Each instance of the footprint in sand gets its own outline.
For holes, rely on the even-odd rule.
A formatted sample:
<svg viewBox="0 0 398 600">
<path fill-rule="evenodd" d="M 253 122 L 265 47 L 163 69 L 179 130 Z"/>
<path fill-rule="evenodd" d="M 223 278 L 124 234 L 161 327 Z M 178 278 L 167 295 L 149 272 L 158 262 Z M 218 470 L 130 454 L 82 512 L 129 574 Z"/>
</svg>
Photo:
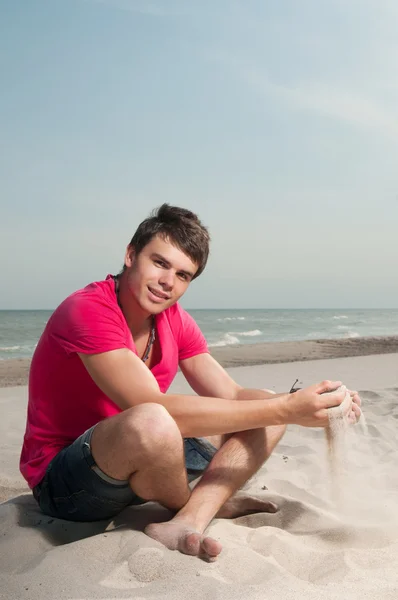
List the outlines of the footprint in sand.
<svg viewBox="0 0 398 600">
<path fill-rule="evenodd" d="M 135 538 L 125 545 L 120 555 L 118 564 L 100 583 L 103 587 L 123 590 L 144 588 L 156 582 L 161 581 L 189 577 L 193 580 L 198 573 L 199 559 L 194 556 L 184 555 L 176 551 L 168 550 L 153 540 L 146 538 Z"/>
<path fill-rule="evenodd" d="M 136 551 L 130 558 L 128 562 L 129 571 L 139 583 L 149 583 L 155 580 L 164 579 L 167 574 L 167 568 L 165 569 L 164 551 L 157 548 L 143 548 Z"/>
<path fill-rule="evenodd" d="M 193 578 L 197 575 L 197 570 L 199 562 L 197 557 L 184 555 L 178 552 L 156 548 L 140 548 L 132 554 L 128 561 L 128 568 L 135 581 L 142 585 L 147 585 L 155 581 L 164 580 L 169 580 L 173 578 L 185 577 L 188 575 Z"/>
<path fill-rule="evenodd" d="M 164 551 L 158 548 L 140 548 L 131 554 L 128 560 L 124 560 L 115 567 L 108 576 L 99 583 L 104 587 L 124 590 L 145 587 L 152 582 L 166 577 L 167 567 L 165 566 Z"/>
</svg>

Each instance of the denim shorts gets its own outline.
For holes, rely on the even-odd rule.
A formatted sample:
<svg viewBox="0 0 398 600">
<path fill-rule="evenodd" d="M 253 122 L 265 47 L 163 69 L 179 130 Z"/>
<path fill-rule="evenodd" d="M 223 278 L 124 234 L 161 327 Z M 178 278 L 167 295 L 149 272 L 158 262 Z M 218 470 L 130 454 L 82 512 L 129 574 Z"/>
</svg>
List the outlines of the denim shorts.
<svg viewBox="0 0 398 600">
<path fill-rule="evenodd" d="M 42 480 L 33 490 L 33 494 L 42 512 L 47 515 L 73 521 L 94 521 L 112 518 L 128 506 L 142 504 L 146 502 L 133 492 L 128 482 L 114 479 L 105 474 L 96 464 L 91 453 L 90 441 L 95 425 L 84 433 L 69 446 L 61 450 L 50 463 Z M 184 443 L 185 462 L 189 481 L 193 481 L 204 472 L 215 453 L 216 449 L 210 442 L 203 438 L 185 438 Z"/>
</svg>

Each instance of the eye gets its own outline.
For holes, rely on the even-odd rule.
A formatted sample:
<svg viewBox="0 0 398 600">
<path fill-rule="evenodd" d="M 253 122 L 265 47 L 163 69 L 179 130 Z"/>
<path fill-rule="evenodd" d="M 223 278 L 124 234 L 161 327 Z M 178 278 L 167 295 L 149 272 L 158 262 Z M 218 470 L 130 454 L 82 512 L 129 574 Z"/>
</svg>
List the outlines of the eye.
<svg viewBox="0 0 398 600">
<path fill-rule="evenodd" d="M 164 267 L 167 265 L 160 259 L 156 259 L 155 258 L 154 263 L 162 267 Z"/>
<path fill-rule="evenodd" d="M 189 281 L 189 280 L 188 276 L 184 273 L 179 273 L 179 277 L 184 281 Z"/>
</svg>

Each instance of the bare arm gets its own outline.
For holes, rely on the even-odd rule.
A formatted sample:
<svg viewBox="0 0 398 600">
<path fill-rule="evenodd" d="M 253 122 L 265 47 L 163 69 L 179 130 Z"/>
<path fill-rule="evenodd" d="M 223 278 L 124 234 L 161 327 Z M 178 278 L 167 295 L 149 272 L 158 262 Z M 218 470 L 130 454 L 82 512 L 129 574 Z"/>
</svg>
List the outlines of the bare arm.
<svg viewBox="0 0 398 600">
<path fill-rule="evenodd" d="M 199 396 L 213 396 L 233 400 L 250 400 L 273 399 L 287 395 L 288 394 L 273 394 L 261 389 L 248 388 L 244 388 L 235 382 L 224 368 L 209 354 L 201 354 L 180 362 L 180 367 L 185 377 L 192 388 Z"/>
<path fill-rule="evenodd" d="M 284 393 L 280 394 L 273 394 L 261 389 L 248 388 L 244 388 L 236 383 L 222 366 L 209 354 L 201 354 L 185 360 L 180 363 L 181 370 L 192 388 L 196 393 L 202 396 L 217 396 L 234 400 L 243 400 L 274 399 L 281 398 L 283 402 L 286 397 L 291 398 L 291 394 Z M 361 400 L 357 392 L 348 390 L 350 393 L 352 401 L 352 412 L 347 415 L 350 422 L 355 422 L 360 418 L 361 412 L 360 408 Z"/>
<path fill-rule="evenodd" d="M 126 348 L 100 354 L 92 355 L 78 354 L 93 380 L 100 389 L 123 410 L 144 403 L 157 403 L 164 406 L 177 423 L 183 437 L 196 437 L 230 433 L 279 424 L 296 423 L 301 418 L 303 424 L 309 426 L 325 426 L 327 422 L 326 407 L 340 404 L 344 397 L 340 394 L 330 395 L 327 399 L 320 401 L 319 390 L 331 389 L 330 381 L 320 384 L 316 390 L 311 388 L 296 393 L 292 402 L 289 395 L 284 395 L 265 402 L 261 400 L 250 400 L 242 402 L 216 397 L 182 395 L 161 393 L 157 383 L 151 372 L 134 353 Z"/>
<path fill-rule="evenodd" d="M 139 404 L 151 402 L 163 405 L 175 420 L 183 437 L 196 437 L 236 432 L 284 422 L 282 406 L 280 401 L 268 406 L 259 400 L 253 401 L 248 405 L 235 402 L 233 400 L 216 397 L 161 393 L 156 380 L 150 371 L 134 353 L 125 349 L 122 349 L 95 355 L 79 355 L 97 386 L 123 410 Z"/>
</svg>

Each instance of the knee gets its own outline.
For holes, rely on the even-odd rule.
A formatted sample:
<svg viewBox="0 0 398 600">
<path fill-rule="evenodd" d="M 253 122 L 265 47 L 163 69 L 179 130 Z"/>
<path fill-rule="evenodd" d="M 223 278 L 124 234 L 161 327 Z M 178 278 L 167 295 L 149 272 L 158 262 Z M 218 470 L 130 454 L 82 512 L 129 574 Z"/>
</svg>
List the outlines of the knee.
<svg viewBox="0 0 398 600">
<path fill-rule="evenodd" d="M 133 442 L 135 450 L 137 450 L 137 444 L 140 450 L 145 453 L 152 452 L 159 452 L 159 448 L 169 450 L 178 446 L 182 446 L 182 437 L 179 429 L 176 423 L 169 413 L 162 405 L 153 403 L 145 403 L 127 410 L 125 422 L 126 433 Z"/>
</svg>

